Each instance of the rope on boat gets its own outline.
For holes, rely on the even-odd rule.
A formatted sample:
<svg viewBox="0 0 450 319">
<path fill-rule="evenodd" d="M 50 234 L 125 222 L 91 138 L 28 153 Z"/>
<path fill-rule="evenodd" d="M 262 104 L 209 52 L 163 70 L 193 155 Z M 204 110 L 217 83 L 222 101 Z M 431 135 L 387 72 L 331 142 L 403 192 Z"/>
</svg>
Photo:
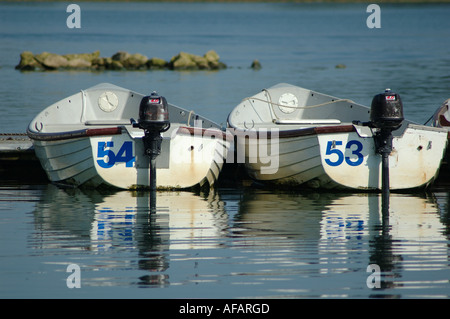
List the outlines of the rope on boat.
<svg viewBox="0 0 450 319">
<path fill-rule="evenodd" d="M 251 97 L 247 97 L 242 100 L 242 102 L 248 100 L 256 100 L 258 101 L 270 103 L 272 105 L 274 105 L 288 108 L 301 109 L 306 109 L 324 106 L 329 104 L 341 102 L 347 102 L 351 103 L 356 104 L 355 102 L 349 99 L 339 99 L 319 104 L 314 105 L 300 106 L 293 106 L 285 105 L 262 99 L 258 98 Z"/>
<path fill-rule="evenodd" d="M 273 111 L 273 106 L 275 105 L 279 107 L 298 109 L 307 109 L 319 107 L 335 103 L 342 102 L 347 102 L 352 104 L 356 104 L 355 102 L 349 99 L 338 99 L 323 103 L 314 105 L 299 106 L 295 106 L 285 105 L 273 102 L 270 93 L 267 89 L 263 89 L 262 91 L 266 92 L 268 96 L 269 100 L 266 100 L 258 98 L 252 97 L 248 97 L 243 99 L 242 102 L 247 101 L 254 100 L 262 102 L 266 102 L 270 104 L 273 115 L 273 118 L 279 119 L 274 110 Z"/>
<path fill-rule="evenodd" d="M 194 113 L 194 112 L 195 111 L 191 110 L 188 115 L 187 126 L 190 127 L 190 122 L 191 118 Z"/>
<path fill-rule="evenodd" d="M 26 133 L 0 133 L 0 140 L 5 140 L 9 141 L 14 140 L 29 140 L 29 139 Z"/>
<path fill-rule="evenodd" d="M 0 133 L 0 136 L 25 136 L 28 134 L 24 133 Z"/>
</svg>

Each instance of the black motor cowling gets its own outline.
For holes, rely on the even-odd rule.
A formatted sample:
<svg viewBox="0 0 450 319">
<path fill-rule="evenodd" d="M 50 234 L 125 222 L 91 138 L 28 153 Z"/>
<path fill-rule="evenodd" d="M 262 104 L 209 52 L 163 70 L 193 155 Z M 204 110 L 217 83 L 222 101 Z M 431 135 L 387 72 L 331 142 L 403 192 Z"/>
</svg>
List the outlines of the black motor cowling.
<svg viewBox="0 0 450 319">
<path fill-rule="evenodd" d="M 370 121 L 371 119 L 371 125 L 377 128 L 395 130 L 399 128 L 401 124 L 404 119 L 403 114 L 403 107 L 401 99 L 399 94 L 393 92 L 389 89 L 386 89 L 384 93 L 379 94 L 375 95 L 372 101 L 371 108 Z"/>
<path fill-rule="evenodd" d="M 138 125 L 141 129 L 147 130 L 163 132 L 167 130 L 170 125 L 168 109 L 168 104 L 166 100 L 163 96 L 159 96 L 155 91 L 150 96 L 146 96 L 142 98 L 139 109 L 139 118 Z"/>
</svg>

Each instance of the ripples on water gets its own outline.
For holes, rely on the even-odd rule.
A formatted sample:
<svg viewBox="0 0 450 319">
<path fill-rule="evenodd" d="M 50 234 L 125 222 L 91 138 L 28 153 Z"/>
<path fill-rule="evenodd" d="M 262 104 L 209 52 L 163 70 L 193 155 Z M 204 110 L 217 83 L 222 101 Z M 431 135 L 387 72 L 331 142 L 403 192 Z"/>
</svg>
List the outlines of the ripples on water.
<svg viewBox="0 0 450 319">
<path fill-rule="evenodd" d="M 1 249 L 2 269 L 0 295 L 4 297 L 77 297 L 186 298 L 364 298 L 372 297 L 405 298 L 448 298 L 450 289 L 449 276 L 449 224 L 447 210 L 447 192 L 415 195 L 391 194 L 389 224 L 382 223 L 379 194 L 277 193 L 260 190 L 222 188 L 208 194 L 188 192 L 158 192 L 153 206 L 149 194 L 124 191 L 111 193 L 74 189 L 61 189 L 51 185 L 32 187 L 2 187 L 0 191 L 1 233 L 3 245 Z M 81 289 L 70 289 L 66 287 L 67 266 L 74 263 L 81 267 Z M 370 274 L 366 267 L 375 263 L 381 268 L 381 289 L 368 289 L 366 281 Z M 168 288 L 147 290 L 139 288 Z"/>
</svg>

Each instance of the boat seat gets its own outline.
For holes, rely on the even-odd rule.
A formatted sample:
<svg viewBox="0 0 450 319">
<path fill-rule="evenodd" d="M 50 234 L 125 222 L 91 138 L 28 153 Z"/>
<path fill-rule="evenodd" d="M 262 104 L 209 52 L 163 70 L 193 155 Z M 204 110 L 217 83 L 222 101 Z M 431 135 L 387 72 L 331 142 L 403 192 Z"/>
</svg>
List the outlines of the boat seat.
<svg viewBox="0 0 450 319">
<path fill-rule="evenodd" d="M 302 125 L 309 124 L 340 124 L 341 122 L 340 120 L 336 119 L 277 119 L 273 121 L 276 124 L 289 124 L 287 125 L 298 124 Z"/>
<path fill-rule="evenodd" d="M 131 123 L 129 119 L 128 120 L 122 119 L 118 119 L 120 120 L 91 120 L 85 121 L 85 125 L 131 125 Z"/>
<path fill-rule="evenodd" d="M 441 114 L 439 117 L 439 123 L 442 127 L 446 127 L 450 126 L 450 121 L 448 121 L 444 114 Z"/>
</svg>

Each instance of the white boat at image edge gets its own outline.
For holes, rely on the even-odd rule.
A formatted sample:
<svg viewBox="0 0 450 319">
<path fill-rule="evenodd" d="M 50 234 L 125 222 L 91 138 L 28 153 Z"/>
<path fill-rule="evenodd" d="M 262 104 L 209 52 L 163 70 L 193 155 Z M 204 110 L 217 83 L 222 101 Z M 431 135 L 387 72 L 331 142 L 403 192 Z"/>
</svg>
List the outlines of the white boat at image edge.
<svg viewBox="0 0 450 319">
<path fill-rule="evenodd" d="M 233 109 L 228 118 L 228 125 L 235 135 L 235 153 L 244 157 L 243 162 L 250 177 L 258 182 L 281 186 L 297 186 L 316 188 L 335 188 L 367 190 L 382 190 L 382 156 L 379 152 L 380 143 L 375 136 L 379 136 L 382 129 L 371 121 L 374 112 L 368 107 L 356 103 L 350 100 L 338 98 L 288 84 L 278 84 L 257 94 L 245 99 Z M 434 181 L 438 174 L 442 159 L 447 146 L 448 133 L 446 129 L 419 125 L 403 119 L 401 114 L 392 121 L 388 116 L 383 118 L 392 129 L 391 149 L 387 152 L 389 189 L 396 190 L 427 187 Z M 388 92 L 379 95 L 389 104 L 394 99 L 401 103 L 399 95 Z"/>
<path fill-rule="evenodd" d="M 446 128 L 444 129 L 450 130 L 450 99 L 447 99 L 447 100 L 443 102 L 441 106 L 437 108 L 431 119 L 432 121 L 431 125 L 435 127 Z"/>
<path fill-rule="evenodd" d="M 163 98 L 143 95 L 105 82 L 68 97 L 47 107 L 30 122 L 26 133 L 32 140 L 36 154 L 50 181 L 61 184 L 94 187 L 105 185 L 123 189 L 147 188 L 150 184 L 150 158 L 146 154 L 143 139 L 145 130 L 132 124 L 130 119 L 139 119 L 140 104 L 144 97 L 162 107 Z M 157 188 L 172 188 L 181 189 L 214 184 L 222 168 L 229 146 L 219 125 L 203 117 L 166 102 L 165 108 L 171 125 L 161 132 L 160 152 L 154 163 Z"/>
</svg>

